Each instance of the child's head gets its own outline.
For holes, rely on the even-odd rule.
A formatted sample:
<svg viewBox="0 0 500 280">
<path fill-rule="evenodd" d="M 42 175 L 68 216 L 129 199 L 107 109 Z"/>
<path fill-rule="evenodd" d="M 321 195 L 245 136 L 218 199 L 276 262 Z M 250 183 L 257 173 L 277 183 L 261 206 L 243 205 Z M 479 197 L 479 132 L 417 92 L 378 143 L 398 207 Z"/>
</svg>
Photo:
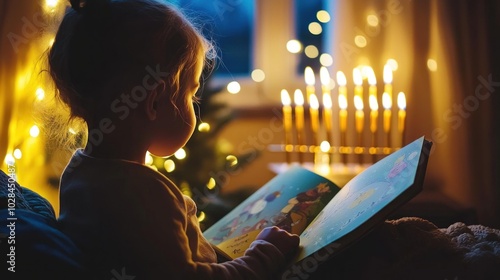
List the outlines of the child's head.
<svg viewBox="0 0 500 280">
<path fill-rule="evenodd" d="M 149 102 L 152 108 L 156 109 L 158 99 L 149 96 L 167 95 L 172 109 L 182 118 L 191 117 L 192 106 L 191 101 L 192 96 L 185 96 L 192 93 L 193 83 L 197 83 L 200 65 L 211 51 L 211 46 L 189 22 L 177 11 L 170 6 L 154 0 L 70 0 L 72 7 L 65 16 L 60 26 L 49 54 L 50 73 L 57 87 L 59 98 L 69 106 L 72 117 L 79 117 L 85 120 L 90 127 L 98 126 L 102 118 L 109 118 L 113 121 L 123 121 L 136 113 L 135 109 L 143 103 Z"/>
</svg>

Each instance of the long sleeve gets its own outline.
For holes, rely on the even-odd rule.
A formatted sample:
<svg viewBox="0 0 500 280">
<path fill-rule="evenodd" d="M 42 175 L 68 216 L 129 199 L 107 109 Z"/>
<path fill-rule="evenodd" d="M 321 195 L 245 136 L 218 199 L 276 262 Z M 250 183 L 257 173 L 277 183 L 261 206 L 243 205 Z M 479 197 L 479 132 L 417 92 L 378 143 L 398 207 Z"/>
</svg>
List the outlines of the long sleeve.
<svg viewBox="0 0 500 280">
<path fill-rule="evenodd" d="M 196 218 L 196 207 L 191 199 L 185 197 L 166 177 L 142 165 L 119 161 L 107 161 L 90 158 L 80 155 L 83 159 L 78 164 L 77 168 L 63 174 L 60 193 L 61 211 L 59 222 L 61 228 L 81 249 L 86 257 L 86 264 L 99 279 L 116 279 L 119 275 L 133 277 L 137 280 L 144 279 L 275 279 L 285 265 L 285 258 L 275 246 L 263 240 L 255 241 L 241 258 L 218 264 L 213 250 L 200 231 Z"/>
</svg>

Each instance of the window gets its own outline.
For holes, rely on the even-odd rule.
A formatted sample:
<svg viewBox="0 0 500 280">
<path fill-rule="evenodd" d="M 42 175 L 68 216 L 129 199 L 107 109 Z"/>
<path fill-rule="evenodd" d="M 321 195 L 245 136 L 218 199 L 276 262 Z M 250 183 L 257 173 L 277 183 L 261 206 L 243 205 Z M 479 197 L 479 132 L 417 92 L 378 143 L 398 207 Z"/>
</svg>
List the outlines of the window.
<svg viewBox="0 0 500 280">
<path fill-rule="evenodd" d="M 203 33 L 207 38 L 211 38 L 215 43 L 219 58 L 213 75 L 217 77 L 232 76 L 248 76 L 252 69 L 252 62 L 253 46 L 252 41 L 254 29 L 254 22 L 255 0 L 218 0 L 214 1 L 198 0 L 168 0 L 172 3 L 177 6 L 193 20 L 202 23 L 201 28 Z"/>
</svg>

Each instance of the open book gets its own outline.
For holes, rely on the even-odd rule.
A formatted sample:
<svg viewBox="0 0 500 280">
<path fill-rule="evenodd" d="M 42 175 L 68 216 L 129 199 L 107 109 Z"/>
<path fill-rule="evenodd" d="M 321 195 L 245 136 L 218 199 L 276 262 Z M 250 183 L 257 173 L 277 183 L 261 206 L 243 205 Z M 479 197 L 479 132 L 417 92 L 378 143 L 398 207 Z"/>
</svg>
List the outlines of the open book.
<svg viewBox="0 0 500 280">
<path fill-rule="evenodd" d="M 334 256 L 387 218 L 392 212 L 412 198 L 421 191 L 429 153 L 432 143 L 422 137 L 380 160 L 353 178 L 342 188 L 325 178 L 297 165 L 276 176 L 224 217 L 204 232 L 206 238 L 229 258 L 241 257 L 262 228 L 275 225 L 292 233 L 300 235 L 300 250 L 293 263 L 298 263 L 313 255 L 321 256 L 322 260 Z"/>
</svg>

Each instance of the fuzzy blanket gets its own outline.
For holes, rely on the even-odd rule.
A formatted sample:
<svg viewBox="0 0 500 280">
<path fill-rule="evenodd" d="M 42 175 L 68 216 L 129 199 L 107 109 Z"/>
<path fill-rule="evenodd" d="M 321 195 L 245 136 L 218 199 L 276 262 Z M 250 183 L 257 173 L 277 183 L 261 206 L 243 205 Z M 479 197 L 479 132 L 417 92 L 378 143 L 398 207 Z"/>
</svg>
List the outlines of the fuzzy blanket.
<svg viewBox="0 0 500 280">
<path fill-rule="evenodd" d="M 467 226 L 462 223 L 455 223 L 446 228 L 440 229 L 427 220 L 412 217 L 389 221 L 382 224 L 353 246 L 337 257 L 320 266 L 310 279 L 438 279 L 442 280 L 483 279 L 500 279 L 500 230 L 478 225 Z"/>
</svg>

